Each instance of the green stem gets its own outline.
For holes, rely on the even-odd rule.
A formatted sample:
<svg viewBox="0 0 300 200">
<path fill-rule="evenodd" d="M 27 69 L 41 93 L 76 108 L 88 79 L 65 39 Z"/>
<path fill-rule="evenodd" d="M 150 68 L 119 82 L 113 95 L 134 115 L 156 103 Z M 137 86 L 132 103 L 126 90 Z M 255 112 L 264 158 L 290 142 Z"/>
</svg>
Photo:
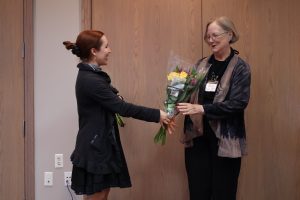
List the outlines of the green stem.
<svg viewBox="0 0 300 200">
<path fill-rule="evenodd" d="M 155 143 L 158 144 L 164 145 L 166 142 L 166 129 L 162 126 L 161 126 L 157 134 L 155 135 L 154 140 Z"/>
<path fill-rule="evenodd" d="M 117 123 L 120 127 L 124 127 L 125 125 L 125 123 L 123 121 L 121 116 L 117 113 L 115 114 L 116 116 Z"/>
</svg>

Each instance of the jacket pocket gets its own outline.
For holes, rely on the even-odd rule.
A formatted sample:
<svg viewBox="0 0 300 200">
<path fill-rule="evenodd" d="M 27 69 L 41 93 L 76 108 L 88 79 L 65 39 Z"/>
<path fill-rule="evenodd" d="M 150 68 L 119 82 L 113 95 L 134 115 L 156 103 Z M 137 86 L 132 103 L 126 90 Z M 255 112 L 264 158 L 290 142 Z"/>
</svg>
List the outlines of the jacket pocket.
<svg viewBox="0 0 300 200">
<path fill-rule="evenodd" d="M 102 154 L 105 154 L 107 150 L 107 138 L 106 140 L 104 136 L 103 138 L 103 134 L 99 135 L 101 134 L 95 134 L 91 141 L 90 140 L 90 144 L 94 150 L 95 149 L 98 152 Z"/>
</svg>

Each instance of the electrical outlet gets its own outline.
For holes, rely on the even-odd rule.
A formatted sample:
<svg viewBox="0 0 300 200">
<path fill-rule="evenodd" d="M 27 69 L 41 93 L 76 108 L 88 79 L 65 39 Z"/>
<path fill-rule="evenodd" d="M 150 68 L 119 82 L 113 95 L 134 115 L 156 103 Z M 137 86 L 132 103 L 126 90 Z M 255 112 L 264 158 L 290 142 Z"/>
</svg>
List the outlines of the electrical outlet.
<svg viewBox="0 0 300 200">
<path fill-rule="evenodd" d="M 64 184 L 65 186 L 69 185 L 70 187 L 71 183 L 72 172 L 64 172 Z"/>
<path fill-rule="evenodd" d="M 44 172 L 44 185 L 47 186 L 52 186 L 53 184 L 53 172 Z"/>
<path fill-rule="evenodd" d="M 55 154 L 55 168 L 62 168 L 63 166 L 63 154 Z"/>
</svg>

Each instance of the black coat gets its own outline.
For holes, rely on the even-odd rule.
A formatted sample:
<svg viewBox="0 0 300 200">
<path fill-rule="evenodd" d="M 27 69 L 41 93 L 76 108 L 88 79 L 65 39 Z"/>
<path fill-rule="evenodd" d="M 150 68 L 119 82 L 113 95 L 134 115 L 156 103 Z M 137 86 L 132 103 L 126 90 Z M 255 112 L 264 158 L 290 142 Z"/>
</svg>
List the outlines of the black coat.
<svg viewBox="0 0 300 200">
<path fill-rule="evenodd" d="M 118 173 L 120 170 L 122 164 L 122 160 L 125 161 L 122 148 L 119 139 L 118 127 L 116 126 L 115 113 L 118 113 L 122 116 L 127 117 L 131 117 L 142 120 L 152 122 L 159 122 L 160 117 L 160 113 L 158 109 L 148 108 L 127 103 L 119 98 L 117 94 L 117 90 L 112 87 L 110 77 L 100 69 L 94 69 L 90 66 L 86 64 L 81 63 L 77 66 L 79 70 L 76 83 L 76 93 L 79 121 L 79 131 L 77 137 L 75 149 L 71 156 L 71 160 L 74 165 L 85 169 L 89 172 L 97 174 Z"/>
</svg>

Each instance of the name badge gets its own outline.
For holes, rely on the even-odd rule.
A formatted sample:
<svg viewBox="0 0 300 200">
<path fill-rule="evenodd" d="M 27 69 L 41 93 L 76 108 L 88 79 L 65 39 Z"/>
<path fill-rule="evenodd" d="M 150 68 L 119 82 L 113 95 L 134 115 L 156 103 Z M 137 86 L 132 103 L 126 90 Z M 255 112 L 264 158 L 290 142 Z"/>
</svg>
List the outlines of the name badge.
<svg viewBox="0 0 300 200">
<path fill-rule="evenodd" d="M 215 92 L 217 88 L 218 82 L 219 81 L 216 81 L 212 82 L 207 82 L 205 89 L 206 92 Z"/>
</svg>

